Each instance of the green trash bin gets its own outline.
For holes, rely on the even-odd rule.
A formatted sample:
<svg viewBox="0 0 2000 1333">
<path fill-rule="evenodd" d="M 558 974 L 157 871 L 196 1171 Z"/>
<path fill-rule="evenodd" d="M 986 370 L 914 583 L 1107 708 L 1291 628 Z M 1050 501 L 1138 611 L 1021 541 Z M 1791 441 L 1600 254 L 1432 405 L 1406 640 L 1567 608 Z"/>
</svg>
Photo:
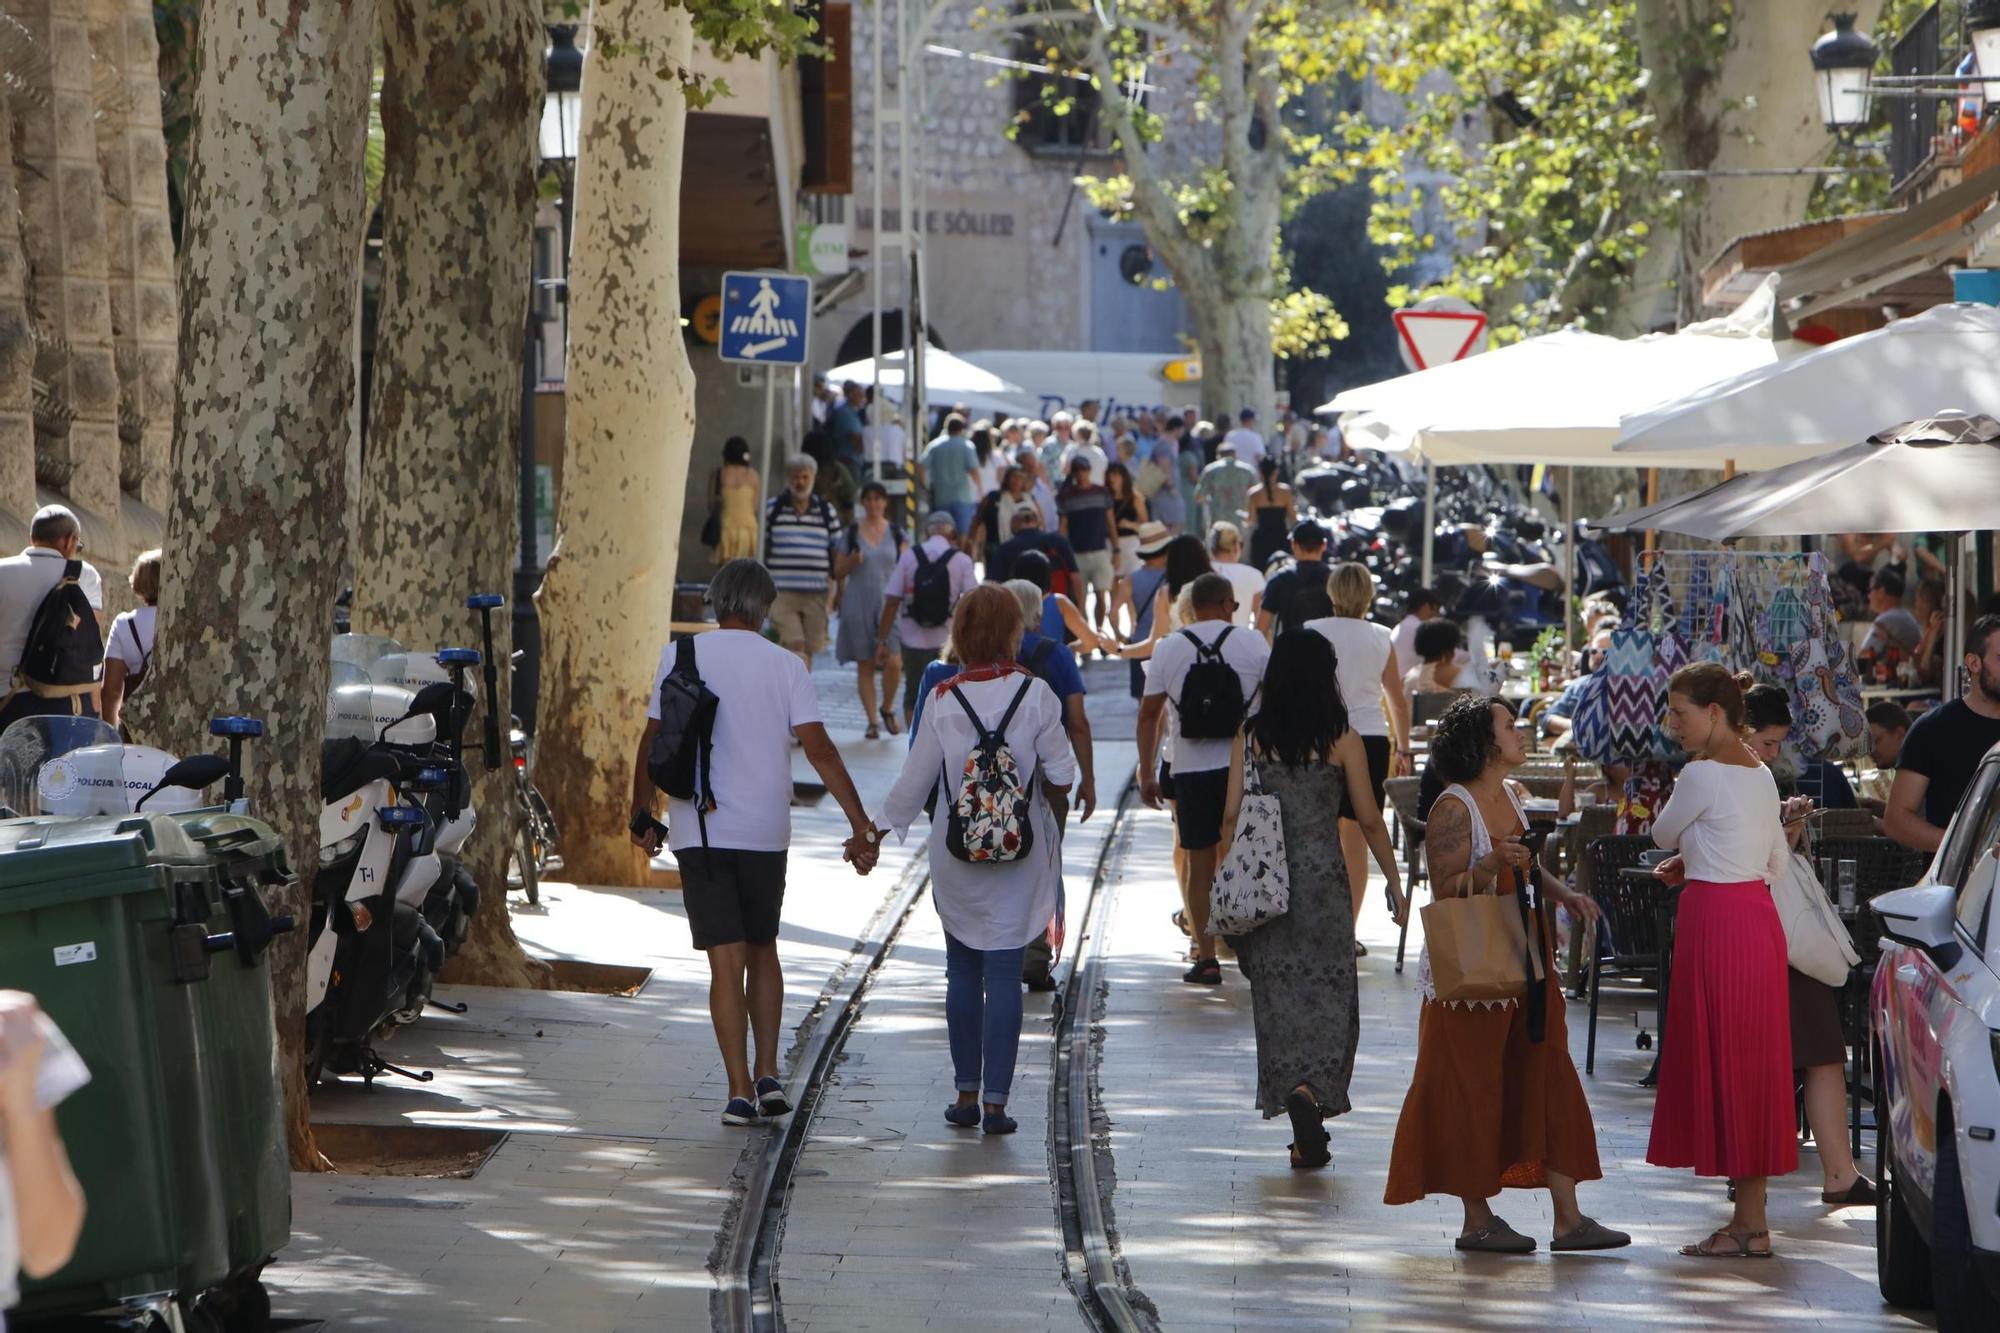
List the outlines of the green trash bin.
<svg viewBox="0 0 2000 1333">
<path fill-rule="evenodd" d="M 85 1226 L 71 1263 L 48 1279 L 24 1283 L 18 1317 L 201 1303 L 223 1325 L 255 1326 L 269 1308 L 256 1276 L 290 1237 L 289 1178 L 265 945 L 269 931 L 259 886 L 288 878 L 280 842 L 267 826 L 247 817 L 208 811 L 176 816 L 146 814 L 0 821 L 0 984 L 31 991 L 70 1040 L 92 1073 L 91 1082 L 57 1108 L 58 1122 L 88 1202 Z"/>
</svg>

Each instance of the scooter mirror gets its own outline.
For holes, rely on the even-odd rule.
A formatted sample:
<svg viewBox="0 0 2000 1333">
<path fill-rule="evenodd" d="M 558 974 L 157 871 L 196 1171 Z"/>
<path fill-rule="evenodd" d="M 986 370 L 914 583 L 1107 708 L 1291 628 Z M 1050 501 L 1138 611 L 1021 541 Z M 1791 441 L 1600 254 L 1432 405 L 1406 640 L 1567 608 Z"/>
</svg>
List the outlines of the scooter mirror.
<svg viewBox="0 0 2000 1333">
<path fill-rule="evenodd" d="M 231 771 L 231 764 L 225 757 L 209 754 L 198 754 L 178 761 L 169 767 L 156 785 L 146 792 L 135 805 L 135 809 L 143 809 L 147 801 L 166 788 L 186 788 L 199 791 L 228 776 Z"/>
<path fill-rule="evenodd" d="M 440 714 L 449 707 L 456 692 L 451 682 L 435 682 L 425 686 L 417 692 L 412 701 L 409 710 L 411 716 Z"/>
</svg>

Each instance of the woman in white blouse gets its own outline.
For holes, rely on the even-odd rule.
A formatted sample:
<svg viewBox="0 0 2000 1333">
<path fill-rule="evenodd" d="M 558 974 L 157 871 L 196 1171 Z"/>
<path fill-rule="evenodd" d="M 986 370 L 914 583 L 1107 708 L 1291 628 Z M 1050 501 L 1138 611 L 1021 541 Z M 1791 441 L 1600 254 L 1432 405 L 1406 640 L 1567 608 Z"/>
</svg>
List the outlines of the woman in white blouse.
<svg viewBox="0 0 2000 1333">
<path fill-rule="evenodd" d="M 962 668 L 927 701 L 906 762 L 874 823 L 899 834 L 919 815 L 934 785 L 942 784 L 933 818 L 930 854 L 933 899 L 946 931 L 946 1017 L 958 1098 L 944 1116 L 955 1127 L 981 1126 L 986 1134 L 1012 1133 L 1017 1123 L 1005 1113 L 1022 1025 L 1022 965 L 1025 948 L 1045 931 L 1062 902 L 1058 809 L 1065 804 L 1076 770 L 1059 702 L 1048 686 L 1015 660 L 1023 629 L 1019 603 L 1005 588 L 987 583 L 966 594 L 954 612 L 950 637 Z M 1024 857 L 998 865 L 957 860 L 946 847 L 950 805 L 983 729 L 1001 736 L 1032 791 L 1030 847 Z"/>
<path fill-rule="evenodd" d="M 1368 760 L 1371 789 L 1378 809 L 1383 807 L 1386 780 L 1409 771 L 1410 705 L 1395 663 L 1392 631 L 1370 619 L 1375 595 L 1375 579 L 1364 565 L 1347 561 L 1332 568 L 1326 584 L 1334 615 L 1307 621 L 1304 627 L 1325 636 L 1335 649 L 1337 686 L 1348 710 L 1349 724 L 1361 739 Z M 1351 794 L 1344 794 L 1338 830 L 1345 864 L 1365 866 L 1368 847 Z M 1365 875 L 1351 878 L 1353 912 L 1357 922 L 1365 900 Z M 1355 956 L 1365 956 L 1366 948 L 1356 939 Z"/>
<path fill-rule="evenodd" d="M 1659 1166 L 1693 1167 L 1700 1176 L 1728 1176 L 1736 1186 L 1732 1219 L 1699 1243 L 1682 1247 L 1684 1256 L 1723 1259 L 1767 1259 L 1772 1253 L 1765 1209 L 1767 1178 L 1796 1170 L 1797 1157 L 1785 936 L 1769 887 L 1785 871 L 1788 854 L 1775 779 L 1746 743 L 1744 690 L 1748 682 L 1715 662 L 1685 666 L 1670 679 L 1667 727 L 1696 758 L 1683 769 L 1651 832 L 1658 845 L 1680 851 L 1657 872 L 1670 884 L 1686 884 L 1680 898 L 1648 1161 Z"/>
</svg>

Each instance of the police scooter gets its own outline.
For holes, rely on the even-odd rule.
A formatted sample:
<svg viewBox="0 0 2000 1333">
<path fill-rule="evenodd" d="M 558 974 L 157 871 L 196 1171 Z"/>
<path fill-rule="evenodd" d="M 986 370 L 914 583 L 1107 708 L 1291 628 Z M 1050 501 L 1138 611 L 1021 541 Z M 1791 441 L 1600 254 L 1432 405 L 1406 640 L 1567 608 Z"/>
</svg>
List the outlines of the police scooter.
<svg viewBox="0 0 2000 1333">
<path fill-rule="evenodd" d="M 449 683 L 415 692 L 374 683 L 350 663 L 337 664 L 322 755 L 320 862 L 308 942 L 306 1063 L 309 1083 L 328 1073 L 361 1073 L 368 1082 L 385 1071 L 428 1082 L 432 1076 L 392 1066 L 372 1050 L 376 1033 L 417 1018 L 446 956 L 445 944 L 423 910 L 444 869 L 435 848 L 435 825 L 417 797 L 420 790 L 447 782 L 449 774 L 429 764 L 439 716 L 457 706 Z"/>
</svg>

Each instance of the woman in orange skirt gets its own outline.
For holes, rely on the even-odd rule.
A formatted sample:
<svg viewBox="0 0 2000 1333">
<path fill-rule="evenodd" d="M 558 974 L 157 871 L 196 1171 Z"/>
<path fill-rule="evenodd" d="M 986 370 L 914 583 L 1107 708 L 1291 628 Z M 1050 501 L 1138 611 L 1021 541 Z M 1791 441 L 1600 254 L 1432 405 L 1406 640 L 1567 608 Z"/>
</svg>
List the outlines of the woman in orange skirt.
<svg viewBox="0 0 2000 1333">
<path fill-rule="evenodd" d="M 1591 1114 L 1568 1051 L 1564 1005 L 1553 957 L 1545 937 L 1543 995 L 1545 1029 L 1541 1041 L 1532 1040 L 1527 1006 L 1520 1000 L 1446 1003 L 1435 998 L 1427 948 L 1418 965 L 1423 994 L 1416 1068 L 1394 1139 L 1385 1203 L 1409 1203 L 1435 1193 L 1459 1197 L 1465 1220 L 1454 1247 L 1461 1250 L 1512 1254 L 1533 1252 L 1535 1240 L 1512 1229 L 1487 1203 L 1504 1188 L 1548 1188 L 1555 1213 L 1552 1251 L 1607 1249 L 1630 1244 L 1630 1235 L 1609 1229 L 1579 1212 L 1576 1183 L 1601 1178 Z M 1539 874 L 1521 837 L 1527 824 L 1518 796 L 1505 778 L 1526 759 L 1524 742 L 1505 703 L 1490 697 L 1468 697 L 1452 705 L 1435 727 L 1430 761 L 1450 784 L 1432 809 L 1425 840 L 1434 896 L 1453 897 L 1485 892 L 1512 894 L 1520 876 Z M 1598 916 L 1597 904 L 1544 875 L 1539 880 L 1541 894 L 1587 922 Z"/>
<path fill-rule="evenodd" d="M 1681 852 L 1658 869 L 1668 883 L 1685 883 L 1676 918 L 1675 945 L 1648 1162 L 1734 1180 L 1735 1208 L 1728 1224 L 1680 1252 L 1693 1258 L 1768 1259 L 1772 1254 L 1765 1210 L 1767 1178 L 1795 1171 L 1798 1162 L 1785 935 L 1769 889 L 1789 858 L 1775 779 L 1747 745 L 1742 681 L 1717 663 L 1684 666 L 1670 681 L 1667 727 L 1696 758 L 1684 768 L 1651 830 L 1656 843 Z"/>
</svg>

